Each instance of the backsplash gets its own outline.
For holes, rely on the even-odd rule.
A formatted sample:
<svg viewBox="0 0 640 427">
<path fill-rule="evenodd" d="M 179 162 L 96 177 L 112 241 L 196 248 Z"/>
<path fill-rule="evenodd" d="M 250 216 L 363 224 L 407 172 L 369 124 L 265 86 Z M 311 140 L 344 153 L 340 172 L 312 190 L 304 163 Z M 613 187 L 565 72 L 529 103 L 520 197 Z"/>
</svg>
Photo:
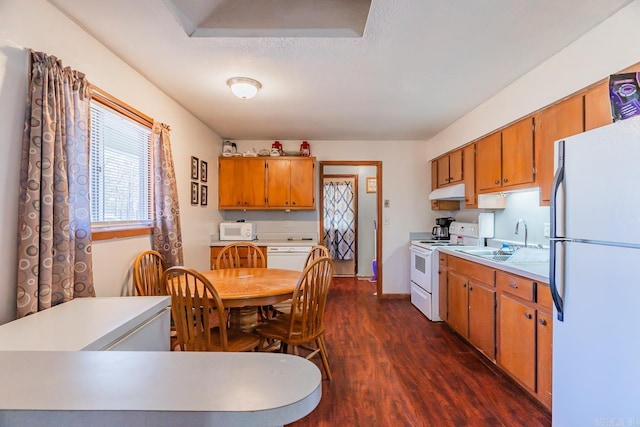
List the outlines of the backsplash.
<svg viewBox="0 0 640 427">
<path fill-rule="evenodd" d="M 497 240 L 520 244 L 524 243 L 524 228 L 522 224 L 520 225 L 519 234 L 515 234 L 516 223 L 520 218 L 527 222 L 528 239 L 527 244 L 541 244 L 545 246 L 549 245 L 549 239 L 544 236 L 544 224 L 550 222 L 550 211 L 549 207 L 543 206 L 539 206 L 539 189 L 507 193 L 506 208 L 495 212 L 495 239 Z"/>
<path fill-rule="evenodd" d="M 318 224 L 317 213 L 314 211 L 297 211 L 293 212 L 271 211 L 224 211 L 222 220 L 230 222 L 241 220 L 257 224 L 257 234 L 258 240 L 285 240 L 289 238 L 299 239 L 302 238 L 311 238 L 315 243 L 318 239 Z M 217 240 L 219 236 L 216 232 L 210 239 Z"/>
</svg>

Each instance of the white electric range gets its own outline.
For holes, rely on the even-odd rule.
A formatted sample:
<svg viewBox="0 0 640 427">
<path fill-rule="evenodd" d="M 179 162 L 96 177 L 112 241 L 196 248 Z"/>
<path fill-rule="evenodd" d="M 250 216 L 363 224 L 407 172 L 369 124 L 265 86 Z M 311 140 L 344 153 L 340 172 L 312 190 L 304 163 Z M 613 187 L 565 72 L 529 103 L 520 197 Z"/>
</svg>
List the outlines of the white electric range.
<svg viewBox="0 0 640 427">
<path fill-rule="evenodd" d="M 482 217 L 481 223 L 452 222 L 449 228 L 450 240 L 444 240 L 428 239 L 411 241 L 411 270 L 410 274 L 411 282 L 411 302 L 429 319 L 433 321 L 441 321 L 439 314 L 438 257 L 436 252 L 438 248 L 449 246 L 466 246 L 475 247 L 484 244 L 484 237 L 493 237 L 493 213 L 489 216 Z"/>
</svg>

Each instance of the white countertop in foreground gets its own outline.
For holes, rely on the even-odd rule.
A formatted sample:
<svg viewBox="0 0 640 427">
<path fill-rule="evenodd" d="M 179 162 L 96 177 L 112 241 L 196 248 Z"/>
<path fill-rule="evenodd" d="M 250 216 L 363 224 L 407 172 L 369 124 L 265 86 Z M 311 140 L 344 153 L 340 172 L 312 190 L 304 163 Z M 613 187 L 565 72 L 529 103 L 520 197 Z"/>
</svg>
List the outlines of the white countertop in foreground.
<svg viewBox="0 0 640 427">
<path fill-rule="evenodd" d="M 148 296 L 146 297 L 118 297 L 78 298 L 0 326 L 0 351 L 27 351 L 31 350 L 50 351 L 101 350 L 154 314 L 163 312 L 172 303 L 169 296 Z"/>
<path fill-rule="evenodd" d="M 317 240 L 297 240 L 275 239 L 263 239 L 265 240 L 258 239 L 250 242 L 260 246 L 288 246 L 292 247 L 307 246 L 311 247 L 317 244 Z M 228 241 L 212 240 L 209 245 L 213 247 L 218 246 L 225 246 L 233 241 Z"/>
<path fill-rule="evenodd" d="M 465 253 L 458 250 L 454 247 L 438 247 L 442 252 L 456 256 L 474 262 L 485 265 L 514 274 L 549 284 L 549 262 L 529 262 L 525 263 L 513 262 L 499 262 Z"/>
<path fill-rule="evenodd" d="M 0 390 L 0 425 L 25 427 L 63 425 L 67 427 L 80 426 L 191 426 L 274 426 L 288 424 L 305 416 L 317 406 L 321 397 L 321 373 L 313 363 L 298 356 L 268 353 L 156 352 L 0 352 L 0 376 L 4 385 Z"/>
</svg>

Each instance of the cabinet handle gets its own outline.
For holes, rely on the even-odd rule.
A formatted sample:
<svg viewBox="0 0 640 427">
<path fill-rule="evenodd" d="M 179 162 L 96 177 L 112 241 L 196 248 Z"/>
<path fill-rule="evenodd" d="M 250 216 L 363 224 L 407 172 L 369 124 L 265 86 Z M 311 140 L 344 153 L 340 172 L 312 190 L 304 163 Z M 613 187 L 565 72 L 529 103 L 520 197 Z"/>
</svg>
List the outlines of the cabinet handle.
<svg viewBox="0 0 640 427">
<path fill-rule="evenodd" d="M 293 202 L 292 201 L 292 205 L 295 205 L 297 203 Z"/>
<path fill-rule="evenodd" d="M 532 319 L 532 317 L 531 313 L 527 313 L 529 312 L 525 313 L 525 317 L 528 319 Z"/>
<path fill-rule="evenodd" d="M 508 181 L 507 177 L 506 179 L 505 177 L 503 180 L 504 183 L 507 183 Z"/>
<path fill-rule="evenodd" d="M 467 286 L 467 285 L 465 282 L 463 285 L 463 288 L 466 288 Z"/>
<path fill-rule="evenodd" d="M 469 289 L 470 292 L 471 290 L 472 292 L 473 288 L 470 284 Z"/>
<path fill-rule="evenodd" d="M 514 283 L 510 283 L 509 286 L 510 287 L 514 289 L 518 289 L 518 285 Z"/>
<path fill-rule="evenodd" d="M 495 180 L 494 182 L 495 184 L 499 184 L 501 182 L 499 180 Z"/>
<path fill-rule="evenodd" d="M 539 324 L 545 326 L 547 323 L 545 319 L 540 319 L 539 322 Z"/>
</svg>

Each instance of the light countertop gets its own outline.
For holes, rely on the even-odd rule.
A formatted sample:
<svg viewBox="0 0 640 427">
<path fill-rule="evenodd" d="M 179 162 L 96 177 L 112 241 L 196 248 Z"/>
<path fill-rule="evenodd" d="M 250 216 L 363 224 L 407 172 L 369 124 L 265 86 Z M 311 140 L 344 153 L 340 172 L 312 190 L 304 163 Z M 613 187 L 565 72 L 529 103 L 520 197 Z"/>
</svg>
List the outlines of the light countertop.
<svg viewBox="0 0 640 427">
<path fill-rule="evenodd" d="M 448 254 L 504 271 L 548 284 L 549 282 L 549 262 L 499 262 L 484 258 L 464 253 L 453 247 L 439 247 L 438 250 Z"/>
<path fill-rule="evenodd" d="M 8 323 L 0 326 L 0 351 L 22 351 L 26 350 L 55 351 L 101 350 L 143 322 L 164 311 L 170 306 L 170 296 L 148 296 L 146 297 L 119 297 L 77 298 L 70 301 Z"/>
<path fill-rule="evenodd" d="M 275 239 L 257 239 L 250 242 L 260 246 L 275 246 L 286 247 L 284 246 L 296 247 L 307 246 L 311 247 L 317 244 L 317 239 L 307 240 L 297 240 Z M 211 240 L 210 245 L 212 247 L 222 247 L 233 242 L 231 241 Z"/>
<path fill-rule="evenodd" d="M 298 356 L 272 353 L 162 352 L 127 351 L 109 352 L 6 352 L 0 352 L 0 377 L 7 386 L 0 388 L 0 425 L 42 426 L 59 425 L 71 426 L 102 425 L 136 426 L 151 425 L 159 427 L 180 425 L 199 426 L 272 426 L 288 424 L 305 416 L 318 405 L 322 392 L 322 380 L 320 370 L 311 362 Z"/>
</svg>

